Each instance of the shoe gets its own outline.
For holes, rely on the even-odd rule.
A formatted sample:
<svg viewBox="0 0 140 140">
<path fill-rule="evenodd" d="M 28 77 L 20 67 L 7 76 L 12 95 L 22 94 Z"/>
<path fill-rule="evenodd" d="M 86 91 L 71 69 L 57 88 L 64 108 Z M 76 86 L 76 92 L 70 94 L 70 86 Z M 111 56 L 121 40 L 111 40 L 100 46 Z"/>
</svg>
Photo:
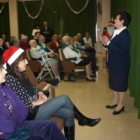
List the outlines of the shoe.
<svg viewBox="0 0 140 140">
<path fill-rule="evenodd" d="M 111 105 L 107 105 L 106 108 L 111 109 L 115 108 L 116 106 L 117 108 L 117 103 L 116 105 L 112 105 L 111 107 Z"/>
<path fill-rule="evenodd" d="M 86 78 L 86 81 L 93 82 L 97 81 L 94 79 L 90 79 Z"/>
<path fill-rule="evenodd" d="M 86 125 L 91 127 L 96 125 L 97 124 L 101 121 L 101 118 L 97 118 L 99 119 L 83 119 L 80 121 L 79 119 L 78 124 L 82 126 Z"/>
<path fill-rule="evenodd" d="M 59 82 L 59 79 L 55 78 L 55 79 L 47 81 L 46 82 L 54 86 L 58 86 Z"/>
<path fill-rule="evenodd" d="M 96 77 L 96 74 L 92 75 L 89 75 L 94 78 Z"/>
<path fill-rule="evenodd" d="M 71 126 L 67 127 L 69 126 L 64 126 L 64 132 L 65 136 L 67 139 L 68 140 L 75 140 L 75 126 Z"/>
<path fill-rule="evenodd" d="M 96 125 L 100 122 L 101 118 L 94 119 L 90 118 L 87 117 L 80 112 L 76 107 L 75 105 L 73 109 L 74 109 L 74 117 L 78 120 L 78 124 L 84 126 L 84 125 L 89 126 L 91 127 Z"/>
<path fill-rule="evenodd" d="M 123 110 L 124 112 L 124 105 L 119 111 L 115 111 L 111 114 L 116 115 L 117 115 L 121 113 Z"/>
</svg>

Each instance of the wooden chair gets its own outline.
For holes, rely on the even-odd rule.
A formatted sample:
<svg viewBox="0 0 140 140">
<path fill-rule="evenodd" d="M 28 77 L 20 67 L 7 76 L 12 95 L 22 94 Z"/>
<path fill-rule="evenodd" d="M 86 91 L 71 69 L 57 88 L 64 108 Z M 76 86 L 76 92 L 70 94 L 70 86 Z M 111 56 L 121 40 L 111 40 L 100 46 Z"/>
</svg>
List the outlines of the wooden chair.
<svg viewBox="0 0 140 140">
<path fill-rule="evenodd" d="M 28 65 L 27 68 L 26 73 L 30 80 L 30 81 L 32 84 L 40 89 L 45 90 L 43 91 L 48 90 L 50 91 L 48 92 L 51 92 L 49 97 L 48 100 L 49 100 L 55 97 L 55 90 L 53 86 L 43 81 L 42 82 L 38 82 L 35 77 L 32 71 Z M 52 117 L 51 120 L 57 121 L 56 122 L 61 130 L 62 130 L 62 129 L 64 125 L 64 120 L 60 118 L 56 117 Z"/>
<path fill-rule="evenodd" d="M 62 50 L 63 49 L 59 49 L 59 54 L 60 60 L 62 64 L 64 71 L 68 74 L 76 72 L 85 71 L 85 66 L 77 66 L 69 60 L 65 58 L 64 54 Z"/>
<path fill-rule="evenodd" d="M 26 49 L 26 53 L 25 51 L 27 59 L 30 67 L 33 73 L 39 73 L 39 71 L 40 71 L 42 67 L 40 63 L 36 60 L 33 60 L 30 53 L 30 49 Z"/>
</svg>

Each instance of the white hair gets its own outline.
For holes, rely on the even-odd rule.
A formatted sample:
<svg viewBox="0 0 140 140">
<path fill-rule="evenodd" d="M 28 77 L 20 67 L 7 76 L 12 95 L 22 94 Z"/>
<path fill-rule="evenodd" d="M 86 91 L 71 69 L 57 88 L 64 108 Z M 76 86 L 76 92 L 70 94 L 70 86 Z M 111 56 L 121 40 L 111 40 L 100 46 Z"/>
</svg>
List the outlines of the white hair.
<svg viewBox="0 0 140 140">
<path fill-rule="evenodd" d="M 35 42 L 37 42 L 33 39 L 29 41 L 29 44 L 32 48 L 32 44 Z"/>
<path fill-rule="evenodd" d="M 70 37 L 68 36 L 63 36 L 62 41 L 64 44 L 68 44 L 67 43 L 70 39 Z"/>
</svg>

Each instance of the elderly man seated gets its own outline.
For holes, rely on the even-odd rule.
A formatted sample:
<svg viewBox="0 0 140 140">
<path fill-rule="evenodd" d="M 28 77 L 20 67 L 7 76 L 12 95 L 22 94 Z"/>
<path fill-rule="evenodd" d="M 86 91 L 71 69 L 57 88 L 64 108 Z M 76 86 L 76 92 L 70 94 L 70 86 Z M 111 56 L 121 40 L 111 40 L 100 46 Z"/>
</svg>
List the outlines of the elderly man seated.
<svg viewBox="0 0 140 140">
<path fill-rule="evenodd" d="M 71 60 L 74 64 L 75 62 L 75 65 L 80 66 L 86 66 L 86 80 L 92 82 L 93 82 L 96 80 L 92 78 L 93 74 L 92 75 L 91 62 L 90 56 L 89 58 L 85 53 L 81 52 L 79 52 L 71 47 L 71 38 L 68 36 L 64 36 L 62 39 L 63 44 L 62 45 L 62 49 L 64 54 L 66 58 L 67 59 L 71 58 Z"/>
<path fill-rule="evenodd" d="M 44 65 L 44 62 L 42 60 L 42 55 L 46 54 L 48 57 L 52 56 L 54 54 L 50 53 L 47 53 L 43 47 L 41 47 L 38 45 L 37 44 L 35 40 L 30 40 L 29 45 L 30 43 L 31 48 L 30 51 L 32 58 L 36 59 L 37 60 L 42 64 L 40 65 Z M 48 59 L 52 65 L 54 69 L 55 73 L 57 79 L 60 80 L 60 76 L 58 68 L 58 61 L 54 59 L 50 58 L 49 57 Z"/>
</svg>

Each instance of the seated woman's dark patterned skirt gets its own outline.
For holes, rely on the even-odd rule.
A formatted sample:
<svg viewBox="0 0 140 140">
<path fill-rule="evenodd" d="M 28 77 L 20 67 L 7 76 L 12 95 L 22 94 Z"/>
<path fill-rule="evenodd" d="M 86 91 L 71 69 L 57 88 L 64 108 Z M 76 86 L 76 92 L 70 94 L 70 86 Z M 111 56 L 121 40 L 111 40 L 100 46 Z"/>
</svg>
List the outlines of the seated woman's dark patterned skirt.
<svg viewBox="0 0 140 140">
<path fill-rule="evenodd" d="M 85 66 L 89 64 L 91 60 L 89 57 L 82 57 L 83 60 L 81 61 L 77 64 L 74 65 L 78 66 Z"/>
<path fill-rule="evenodd" d="M 128 80 L 129 68 L 121 67 L 113 67 L 109 68 L 109 86 L 113 91 L 122 92 L 126 92 L 128 84 Z"/>
</svg>

